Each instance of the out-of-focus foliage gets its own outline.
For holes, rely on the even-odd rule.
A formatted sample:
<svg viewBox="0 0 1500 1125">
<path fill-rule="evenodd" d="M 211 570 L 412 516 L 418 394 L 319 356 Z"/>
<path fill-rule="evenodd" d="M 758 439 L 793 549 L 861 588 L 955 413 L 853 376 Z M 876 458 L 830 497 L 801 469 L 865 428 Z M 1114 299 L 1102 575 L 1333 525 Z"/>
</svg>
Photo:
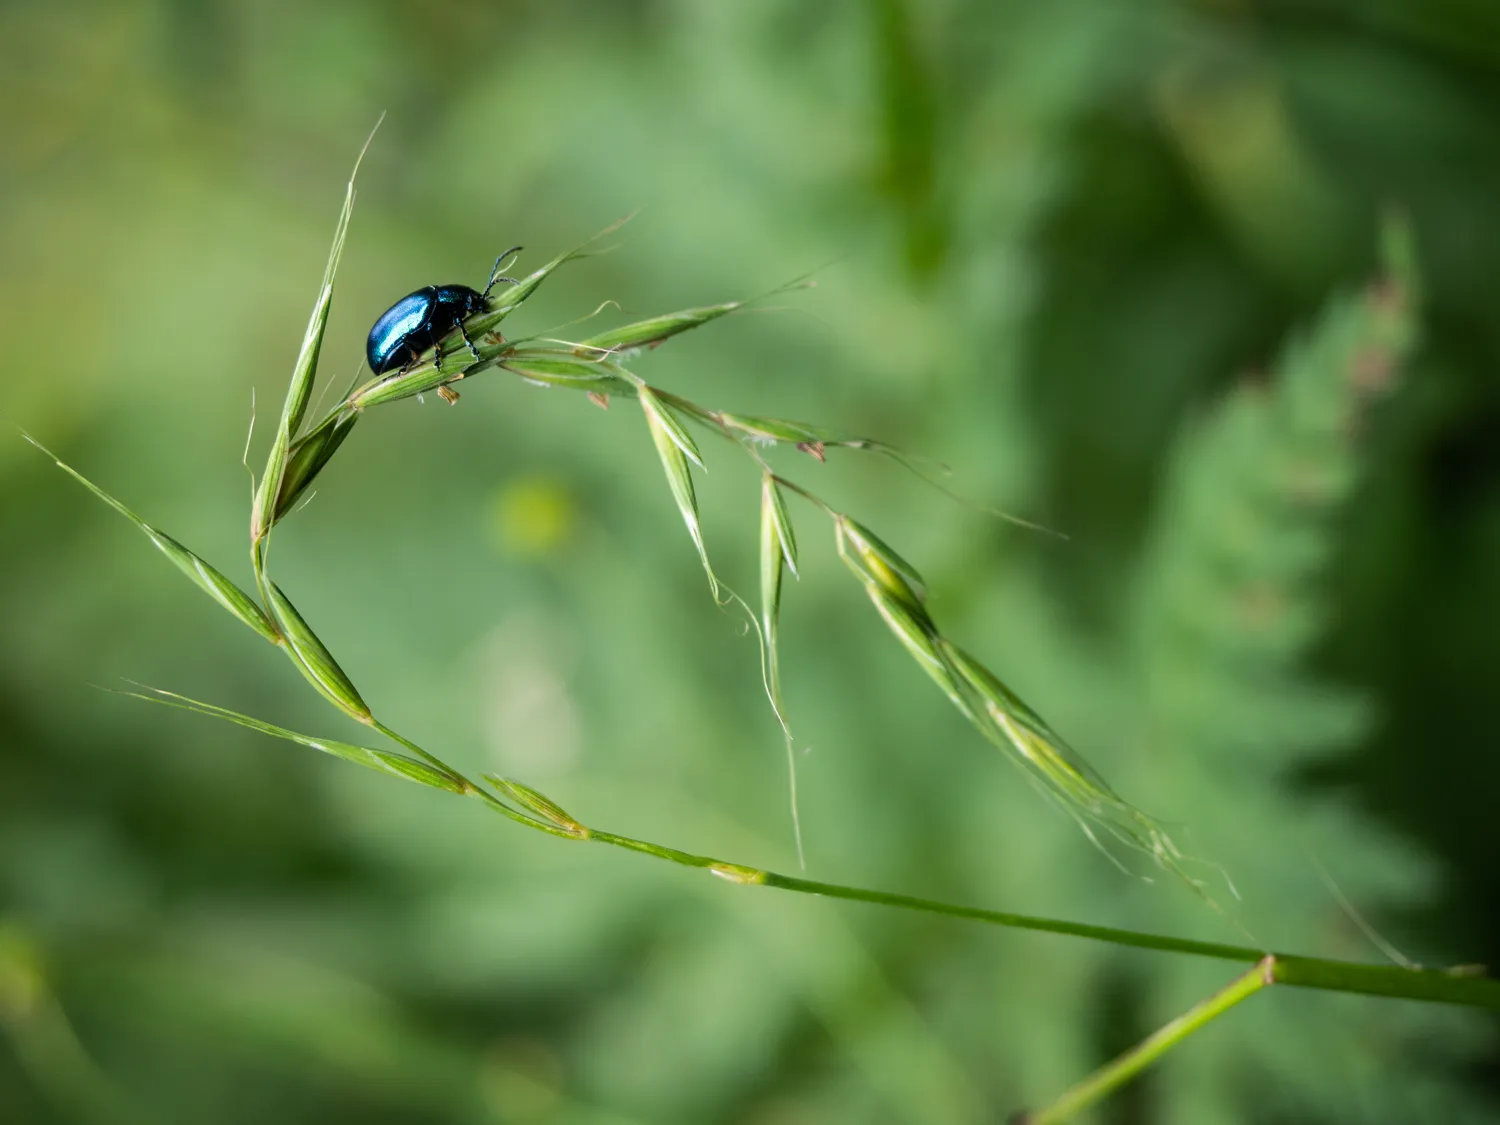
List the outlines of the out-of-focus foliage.
<svg viewBox="0 0 1500 1125">
<path fill-rule="evenodd" d="M 350 163 L 379 112 L 389 115 L 366 160 L 321 365 L 338 390 L 356 373 L 366 327 L 392 299 L 430 281 L 481 282 L 496 252 L 524 241 L 527 269 L 637 206 L 616 253 L 569 265 L 514 320 L 539 332 L 616 299 L 630 317 L 753 295 L 826 262 L 817 287 L 671 341 L 638 365 L 651 381 L 732 411 L 809 419 L 940 456 L 963 492 L 1065 529 L 1068 543 L 1026 534 L 941 498 L 892 465 L 846 454 L 795 468 L 921 567 L 947 630 L 1005 677 L 1121 790 L 1227 868 L 1245 897 L 1230 909 L 1258 940 L 1315 954 L 1378 957 L 1355 912 L 1416 960 L 1498 962 L 1493 677 L 1500 664 L 1500 219 L 1500 13 L 1479 0 L 1288 3 L 961 2 L 421 4 L 19 0 L 0 9 L 0 412 L 244 585 L 249 494 L 239 461 L 253 392 L 271 418 L 296 355 Z M 0 1119 L 20 1121 L 983 1122 L 1038 1103 L 1227 978 L 1225 967 L 759 892 L 510 828 L 483 811 L 235 729 L 91 690 L 139 679 L 305 730 L 353 738 L 287 666 L 195 592 L 134 532 L 16 437 L 0 443 L 0 739 Z M 535 783 L 589 823 L 749 862 L 795 867 L 780 734 L 762 695 L 755 641 L 712 603 L 639 417 L 495 374 L 465 385 L 462 404 L 404 402 L 370 414 L 276 540 L 277 577 L 384 717 L 463 767 Z M 783 591 L 780 668 L 798 745 L 803 827 L 813 876 L 1060 916 L 1237 941 L 1235 930 L 1179 887 L 1121 877 L 954 713 L 892 642 L 796 499 L 802 576 Z M 1484 1120 L 1493 1028 L 1465 1013 L 1273 989 L 1207 1030 L 1098 1115 L 1111 1122 Z M 1410 215 L 1424 286 L 1417 357 L 1367 410 L 1338 357 L 1330 295 L 1355 293 L 1374 270 L 1377 214 L 1389 203 Z M 714 566 L 735 589 L 755 589 L 758 478 L 708 444 L 698 497 Z M 1349 421 L 1309 434 L 1280 409 L 1294 398 Z"/>
</svg>

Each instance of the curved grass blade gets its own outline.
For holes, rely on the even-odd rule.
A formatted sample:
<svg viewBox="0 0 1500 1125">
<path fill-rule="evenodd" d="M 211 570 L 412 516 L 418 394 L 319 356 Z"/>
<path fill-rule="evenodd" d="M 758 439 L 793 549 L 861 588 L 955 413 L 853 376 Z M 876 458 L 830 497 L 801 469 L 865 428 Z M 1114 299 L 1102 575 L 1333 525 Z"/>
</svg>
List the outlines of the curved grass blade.
<svg viewBox="0 0 1500 1125">
<path fill-rule="evenodd" d="M 350 680 L 323 644 L 275 583 L 269 583 L 268 590 L 273 611 L 287 639 L 289 654 L 297 666 L 320 693 L 353 718 L 366 725 L 373 724 L 373 716 Z"/>
<path fill-rule="evenodd" d="M 462 795 L 467 791 L 457 779 L 425 763 L 396 752 L 366 747 L 329 739 L 317 738 L 274 725 L 234 711 L 196 700 L 163 689 L 149 688 L 148 692 L 122 691 L 118 693 L 147 701 L 229 721 L 256 731 L 312 748 L 366 767 L 437 789 Z"/>
<path fill-rule="evenodd" d="M 125 505 L 61 460 L 33 437 L 23 432 L 23 437 L 52 460 L 60 468 L 139 528 L 163 554 L 167 556 L 180 570 L 211 597 L 239 620 L 273 643 L 280 643 L 281 637 L 277 627 L 253 599 L 216 569 L 170 536 L 149 524 Z"/>
</svg>

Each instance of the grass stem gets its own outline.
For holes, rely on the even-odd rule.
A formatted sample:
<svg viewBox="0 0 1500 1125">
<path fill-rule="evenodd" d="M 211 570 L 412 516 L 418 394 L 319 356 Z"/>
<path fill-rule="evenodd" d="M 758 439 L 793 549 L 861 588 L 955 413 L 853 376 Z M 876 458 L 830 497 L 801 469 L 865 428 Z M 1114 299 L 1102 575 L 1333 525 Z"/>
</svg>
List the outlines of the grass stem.
<svg viewBox="0 0 1500 1125">
<path fill-rule="evenodd" d="M 1260 990 L 1276 982 L 1274 957 L 1268 954 L 1253 968 L 1226 987 L 1167 1024 L 1138 1044 L 1072 1087 L 1046 1109 L 1022 1118 L 1021 1125 L 1058 1125 L 1098 1102 L 1134 1078 L 1144 1069 L 1202 1027 Z"/>
</svg>

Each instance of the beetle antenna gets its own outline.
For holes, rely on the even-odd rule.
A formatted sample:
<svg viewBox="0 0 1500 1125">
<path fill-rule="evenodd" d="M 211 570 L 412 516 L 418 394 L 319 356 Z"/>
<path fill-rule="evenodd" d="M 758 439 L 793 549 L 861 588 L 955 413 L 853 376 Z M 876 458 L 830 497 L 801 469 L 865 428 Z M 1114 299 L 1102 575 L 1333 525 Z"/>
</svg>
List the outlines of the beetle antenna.
<svg viewBox="0 0 1500 1125">
<path fill-rule="evenodd" d="M 519 253 L 524 247 L 517 245 L 505 251 L 496 260 L 483 295 L 487 298 L 490 292 L 499 281 L 506 281 L 513 285 L 518 284 L 515 279 L 501 276 L 500 272 L 506 260 Z"/>
</svg>

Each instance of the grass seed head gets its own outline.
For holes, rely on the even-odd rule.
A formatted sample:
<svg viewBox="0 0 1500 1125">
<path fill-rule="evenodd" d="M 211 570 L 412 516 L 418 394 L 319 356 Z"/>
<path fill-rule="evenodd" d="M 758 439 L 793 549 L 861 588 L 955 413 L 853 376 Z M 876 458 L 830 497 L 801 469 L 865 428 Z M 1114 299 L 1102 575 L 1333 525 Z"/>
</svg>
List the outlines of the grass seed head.
<svg viewBox="0 0 1500 1125">
<path fill-rule="evenodd" d="M 708 558 L 699 520 L 696 496 L 687 457 L 681 438 L 687 436 L 681 426 L 648 388 L 641 388 L 639 395 L 645 417 L 673 496 L 696 549 L 716 600 L 720 595 L 721 585 Z"/>
<path fill-rule="evenodd" d="M 864 526 L 840 513 L 835 519 L 836 538 L 840 555 L 867 586 L 902 605 L 907 613 L 924 624 L 924 628 L 935 632 L 923 604 L 925 583 L 916 569 Z"/>
<path fill-rule="evenodd" d="M 496 290 L 488 300 L 489 310 L 469 319 L 465 325 L 474 337 L 492 330 L 531 296 L 550 275 L 563 265 L 577 258 L 585 256 L 588 247 L 601 238 L 619 229 L 633 216 L 628 215 L 623 217 L 576 246 L 561 254 L 514 284 Z"/>
<path fill-rule="evenodd" d="M 778 528 L 778 491 L 770 473 L 763 477 L 760 534 L 760 559 L 762 626 L 766 647 L 768 690 L 779 713 L 779 683 L 777 651 L 778 620 L 782 588 L 783 566 L 786 556 L 785 546 Z"/>
<path fill-rule="evenodd" d="M 533 382 L 549 386 L 559 386 L 592 394 L 632 397 L 636 396 L 636 387 L 615 364 L 599 359 L 580 359 L 575 354 L 545 349 L 523 349 L 505 357 L 503 364 L 504 368 Z"/>
<path fill-rule="evenodd" d="M 704 468 L 702 457 L 694 440 L 671 410 L 654 391 L 646 387 L 640 387 L 637 394 L 654 429 L 659 429 L 664 432 L 686 457 L 700 468 Z"/>
<path fill-rule="evenodd" d="M 358 170 L 358 160 L 349 182 L 320 288 L 297 359 L 267 463 L 252 507 L 251 528 L 251 543 L 260 543 L 273 525 L 291 443 L 302 421 L 315 382 L 317 363 L 332 301 L 334 281 L 351 218 L 354 199 L 354 178 Z"/>
<path fill-rule="evenodd" d="M 763 478 L 763 519 L 768 519 L 786 563 L 794 575 L 798 575 L 797 563 L 798 551 L 794 531 L 783 495 L 773 476 L 768 473 Z"/>
<path fill-rule="evenodd" d="M 286 637 L 290 653 L 298 667 L 319 692 L 357 721 L 369 725 L 373 720 L 371 712 L 350 680 L 317 636 L 278 587 L 271 582 L 268 587 L 273 611 Z"/>
<path fill-rule="evenodd" d="M 759 442 L 799 444 L 838 444 L 836 436 L 824 428 L 794 421 L 739 415 L 722 412 L 716 416 L 722 424 Z"/>
<path fill-rule="evenodd" d="M 461 780 L 426 763 L 389 750 L 371 748 L 303 734 L 265 722 L 232 710 L 196 700 L 162 689 L 151 688 L 146 691 L 122 692 L 132 697 L 226 720 L 262 733 L 314 749 L 375 770 L 444 791 L 460 794 L 467 792 Z"/>
<path fill-rule="evenodd" d="M 368 408 L 416 396 L 434 390 L 439 390 L 449 383 L 464 377 L 467 372 L 477 366 L 465 347 L 461 344 L 456 348 L 445 348 L 441 363 L 435 362 L 436 356 L 427 359 L 408 370 L 403 370 L 371 380 L 350 396 L 349 404 L 357 410 Z M 490 345 L 480 348 L 481 363 L 488 362 L 487 352 L 495 355 L 501 351 L 500 347 Z"/>
<path fill-rule="evenodd" d="M 351 410 L 341 410 L 329 415 L 317 426 L 295 442 L 290 448 L 272 523 L 278 521 L 291 509 L 338 449 L 358 420 L 360 412 Z"/>
<path fill-rule="evenodd" d="M 735 301 L 717 305 L 685 310 L 648 319 L 606 331 L 579 342 L 579 354 L 614 353 L 645 347 L 654 347 L 672 336 L 699 326 L 744 307 L 745 302 Z"/>
<path fill-rule="evenodd" d="M 589 830 L 544 794 L 521 783 L 491 774 L 485 774 L 486 778 L 504 795 L 531 812 L 540 816 L 567 835 L 577 839 L 588 839 Z"/>
</svg>

